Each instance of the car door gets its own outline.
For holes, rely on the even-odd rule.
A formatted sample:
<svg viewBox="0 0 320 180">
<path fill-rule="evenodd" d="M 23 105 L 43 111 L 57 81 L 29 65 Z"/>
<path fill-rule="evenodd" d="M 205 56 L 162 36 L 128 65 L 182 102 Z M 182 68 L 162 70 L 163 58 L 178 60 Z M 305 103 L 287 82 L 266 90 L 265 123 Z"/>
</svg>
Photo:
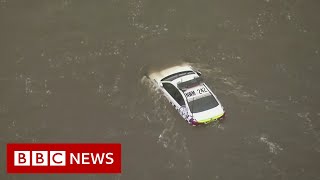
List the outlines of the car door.
<svg viewBox="0 0 320 180">
<path fill-rule="evenodd" d="M 162 86 L 167 94 L 166 94 L 171 104 L 178 110 L 183 106 L 185 106 L 185 101 L 182 95 L 178 89 L 175 86 L 168 82 L 164 82 L 163 81 Z"/>
<path fill-rule="evenodd" d="M 181 93 L 175 86 L 168 82 L 163 82 L 162 85 L 162 90 L 163 90 L 165 95 L 169 101 L 175 108 L 178 112 L 183 118 L 185 120 L 190 123 L 190 118 L 193 118 L 191 117 L 188 108 L 188 104 L 187 106 L 186 102 Z"/>
</svg>

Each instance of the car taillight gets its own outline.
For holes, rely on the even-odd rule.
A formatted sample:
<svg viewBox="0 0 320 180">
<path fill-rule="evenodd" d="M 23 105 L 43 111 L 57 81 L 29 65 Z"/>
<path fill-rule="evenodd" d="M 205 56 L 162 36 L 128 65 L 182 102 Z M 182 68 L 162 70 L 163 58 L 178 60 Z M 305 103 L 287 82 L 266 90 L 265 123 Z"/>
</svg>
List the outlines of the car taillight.
<svg viewBox="0 0 320 180">
<path fill-rule="evenodd" d="M 200 124 L 196 121 L 196 120 L 192 118 L 190 121 L 191 125 L 196 126 Z"/>
</svg>

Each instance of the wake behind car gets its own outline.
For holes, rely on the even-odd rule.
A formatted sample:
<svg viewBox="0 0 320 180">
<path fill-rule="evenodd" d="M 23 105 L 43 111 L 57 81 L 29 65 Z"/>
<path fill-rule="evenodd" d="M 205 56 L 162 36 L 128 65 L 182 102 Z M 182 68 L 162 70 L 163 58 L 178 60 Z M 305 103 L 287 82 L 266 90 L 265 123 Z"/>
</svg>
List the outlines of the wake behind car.
<svg viewBox="0 0 320 180">
<path fill-rule="evenodd" d="M 223 107 L 220 102 L 216 96 L 211 90 L 204 82 L 199 71 L 194 70 L 193 68 L 187 65 L 183 65 L 179 66 L 176 66 L 165 69 L 159 72 L 152 73 L 148 76 L 153 82 L 161 91 L 164 95 L 175 108 L 179 113 L 189 124 L 193 125 L 206 124 L 217 120 L 223 118 L 225 112 Z"/>
</svg>

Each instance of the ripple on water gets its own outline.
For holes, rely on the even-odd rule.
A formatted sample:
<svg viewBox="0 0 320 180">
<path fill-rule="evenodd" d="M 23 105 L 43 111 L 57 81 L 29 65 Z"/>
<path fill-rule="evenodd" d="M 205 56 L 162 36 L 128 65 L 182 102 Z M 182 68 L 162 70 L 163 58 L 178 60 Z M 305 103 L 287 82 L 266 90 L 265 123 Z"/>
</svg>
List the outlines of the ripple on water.
<svg viewBox="0 0 320 180">
<path fill-rule="evenodd" d="M 250 28 L 251 34 L 250 32 L 249 39 L 250 40 L 260 40 L 264 39 L 266 28 L 267 24 L 274 21 L 274 18 L 272 13 L 268 11 L 264 10 L 262 12 L 258 13 L 258 14 L 255 20 L 251 23 Z"/>
<path fill-rule="evenodd" d="M 245 90 L 243 85 L 242 85 L 234 78 L 227 74 L 225 74 L 221 68 L 217 67 L 212 68 L 212 67 L 198 63 L 188 63 L 193 67 L 194 67 L 205 74 L 206 76 L 211 77 L 215 77 L 216 80 L 220 82 L 221 82 L 228 87 L 230 87 L 228 89 L 224 89 L 222 92 L 226 94 L 231 94 L 237 96 L 237 97 L 247 101 L 253 101 L 252 97 L 253 98 L 256 97 L 255 92 L 249 92 Z"/>
<path fill-rule="evenodd" d="M 159 131 L 154 131 L 150 132 L 152 136 L 155 135 L 157 143 L 162 145 L 162 147 L 168 151 L 172 152 L 176 154 L 174 159 L 170 159 L 164 167 L 171 168 L 181 168 L 188 169 L 192 168 L 192 163 L 186 141 L 186 137 L 182 134 L 176 126 L 177 119 L 173 118 L 173 114 L 171 114 L 169 108 L 172 107 L 165 104 L 167 103 L 162 96 L 158 91 L 157 87 L 153 85 L 153 83 L 145 77 L 141 79 L 142 84 L 146 86 L 150 89 L 150 94 L 153 100 L 154 106 L 152 111 L 143 113 L 142 118 L 144 118 L 148 124 L 159 127 Z"/>
<path fill-rule="evenodd" d="M 268 136 L 263 134 L 263 136 L 262 134 L 259 138 L 259 142 L 266 144 L 268 148 L 270 153 L 274 154 L 278 154 L 279 152 L 283 150 L 283 148 L 279 145 L 277 143 L 270 141 Z"/>
<path fill-rule="evenodd" d="M 0 0 L 0 7 L 2 8 L 6 8 L 8 3 L 8 0 Z"/>
<path fill-rule="evenodd" d="M 299 112 L 301 113 L 297 113 L 297 116 L 303 119 L 306 126 L 307 132 L 309 133 L 315 138 L 316 142 L 313 146 L 313 147 L 316 152 L 320 152 L 320 133 L 313 124 L 313 119 L 310 113 L 311 112 Z M 320 113 L 317 113 L 318 116 L 320 116 Z"/>
<path fill-rule="evenodd" d="M 9 110 L 8 106 L 4 104 L 0 104 L 0 115 L 2 114 L 6 114 L 10 111 Z"/>
</svg>

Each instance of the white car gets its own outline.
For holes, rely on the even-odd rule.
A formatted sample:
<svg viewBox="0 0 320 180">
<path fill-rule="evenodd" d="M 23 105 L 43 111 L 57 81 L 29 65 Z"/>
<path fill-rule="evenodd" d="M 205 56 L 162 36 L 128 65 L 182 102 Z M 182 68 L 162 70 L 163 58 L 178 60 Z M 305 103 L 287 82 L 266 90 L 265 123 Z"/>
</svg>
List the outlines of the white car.
<svg viewBox="0 0 320 180">
<path fill-rule="evenodd" d="M 224 118 L 225 113 L 224 109 L 217 97 L 203 81 L 201 77 L 201 73 L 199 71 L 193 70 L 193 68 L 187 65 L 182 65 L 165 69 L 159 72 L 152 73 L 148 76 L 162 92 L 169 101 L 175 108 L 184 119 L 190 124 L 195 126 L 201 124 L 206 124 L 213 121 Z"/>
</svg>

